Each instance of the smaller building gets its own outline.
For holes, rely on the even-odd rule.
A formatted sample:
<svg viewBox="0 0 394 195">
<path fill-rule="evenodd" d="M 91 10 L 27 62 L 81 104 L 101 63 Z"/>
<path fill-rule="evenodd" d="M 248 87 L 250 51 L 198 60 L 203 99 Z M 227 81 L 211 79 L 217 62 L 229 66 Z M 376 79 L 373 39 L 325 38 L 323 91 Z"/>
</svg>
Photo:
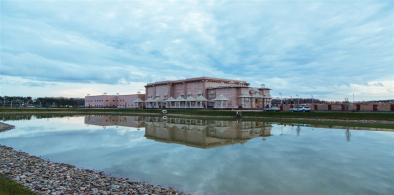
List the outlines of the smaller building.
<svg viewBox="0 0 394 195">
<path fill-rule="evenodd" d="M 140 94 L 118 95 L 108 95 L 103 95 L 85 96 L 85 107 L 90 108 L 142 108 L 144 105 L 145 94 Z"/>
<path fill-rule="evenodd" d="M 357 102 L 353 103 L 347 102 L 329 102 L 325 103 L 309 103 L 303 104 L 310 107 L 312 111 L 335 111 L 356 112 L 394 112 L 394 103 L 381 103 L 361 102 Z M 296 104 L 285 104 L 281 105 L 276 105 L 283 111 L 288 111 L 292 108 L 296 107 L 298 105 Z"/>
</svg>

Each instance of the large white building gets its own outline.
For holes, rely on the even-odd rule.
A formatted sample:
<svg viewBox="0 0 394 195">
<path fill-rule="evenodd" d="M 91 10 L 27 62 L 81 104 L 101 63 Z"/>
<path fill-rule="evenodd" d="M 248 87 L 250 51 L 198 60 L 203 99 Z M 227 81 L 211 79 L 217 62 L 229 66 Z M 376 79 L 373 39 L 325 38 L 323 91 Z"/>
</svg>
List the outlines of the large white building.
<svg viewBox="0 0 394 195">
<path fill-rule="evenodd" d="M 181 80 L 165 81 L 150 83 L 145 86 L 146 92 L 145 107 L 148 108 L 231 108 L 254 109 L 259 109 L 267 107 L 270 107 L 271 103 L 270 89 L 263 87 L 258 88 L 250 87 L 246 81 L 225 79 L 206 77 L 199 77 L 197 78 L 193 78 Z"/>
<path fill-rule="evenodd" d="M 109 95 L 85 96 L 85 107 L 102 108 L 106 107 L 133 108 L 207 108 L 230 109 L 263 109 L 271 106 L 271 102 L 270 89 L 263 87 L 250 87 L 248 82 L 239 80 L 224 79 L 208 77 L 199 77 L 180 80 L 164 81 L 149 83 L 145 86 L 146 94 L 118 95 Z"/>
</svg>

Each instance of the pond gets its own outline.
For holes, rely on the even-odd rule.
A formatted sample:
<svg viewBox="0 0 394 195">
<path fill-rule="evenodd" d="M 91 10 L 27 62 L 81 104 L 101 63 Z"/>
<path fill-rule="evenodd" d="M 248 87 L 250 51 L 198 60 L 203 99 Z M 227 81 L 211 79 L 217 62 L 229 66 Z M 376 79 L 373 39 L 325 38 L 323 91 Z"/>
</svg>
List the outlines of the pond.
<svg viewBox="0 0 394 195">
<path fill-rule="evenodd" d="M 15 129 L 0 133 L 0 144 L 8 146 L 52 161 L 70 164 L 83 168 L 100 170 L 110 175 L 125 177 L 135 180 L 173 187 L 185 192 L 196 194 L 363 194 L 394 194 L 394 132 L 344 129 L 315 127 L 303 125 L 288 125 L 257 121 L 231 120 L 214 120 L 183 118 L 167 118 L 148 116 L 109 116 L 89 115 L 46 118 L 32 116 L 6 119 L 6 123 L 15 125 Z"/>
</svg>

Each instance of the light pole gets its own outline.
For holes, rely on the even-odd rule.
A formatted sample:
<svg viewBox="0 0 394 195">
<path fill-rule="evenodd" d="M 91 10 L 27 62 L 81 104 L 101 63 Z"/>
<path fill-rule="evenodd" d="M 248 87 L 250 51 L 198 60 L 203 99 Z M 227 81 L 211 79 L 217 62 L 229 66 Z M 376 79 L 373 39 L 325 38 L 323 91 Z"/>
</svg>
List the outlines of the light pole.
<svg viewBox="0 0 394 195">
<path fill-rule="evenodd" d="M 352 111 L 354 111 L 354 103 L 355 95 L 354 88 L 352 88 Z"/>
<path fill-rule="evenodd" d="M 280 105 L 280 109 L 283 109 L 283 101 L 282 94 L 283 93 L 279 92 L 280 98 L 280 102 L 281 100 Z"/>
</svg>

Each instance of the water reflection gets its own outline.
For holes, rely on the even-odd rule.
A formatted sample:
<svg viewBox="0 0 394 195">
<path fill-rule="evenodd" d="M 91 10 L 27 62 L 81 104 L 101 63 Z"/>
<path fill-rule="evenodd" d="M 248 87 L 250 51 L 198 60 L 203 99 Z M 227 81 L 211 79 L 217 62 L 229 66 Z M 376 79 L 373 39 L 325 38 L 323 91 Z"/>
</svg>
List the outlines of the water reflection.
<svg viewBox="0 0 394 195">
<path fill-rule="evenodd" d="M 271 135 L 271 131 L 272 125 L 266 122 L 233 120 L 235 121 L 223 120 L 189 119 L 190 118 L 171 118 L 163 119 L 162 117 L 142 116 L 104 116 L 94 115 L 92 116 L 85 116 L 85 123 L 87 124 L 103 126 L 122 126 L 140 128 L 145 126 L 145 137 L 151 139 L 162 142 L 175 143 L 201 148 L 207 148 L 238 143 L 243 143 L 252 138 L 259 137 L 266 137 Z"/>
<path fill-rule="evenodd" d="M 86 116 L 57 118 L 19 117 L 32 120 L 10 120 L 6 122 L 15 125 L 15 129 L 0 133 L 0 144 L 10 146 L 16 149 L 57 162 L 71 164 L 81 168 L 100 170 L 111 175 L 129 178 L 166 186 L 172 186 L 180 190 L 194 194 L 246 194 L 302 194 L 306 195 L 323 194 L 393 194 L 394 188 L 394 132 L 327 128 L 303 125 L 292 125 L 255 121 L 233 120 L 214 120 L 179 118 L 169 118 L 165 121 L 162 117 L 142 116 L 96 116 Z"/>
<path fill-rule="evenodd" d="M 120 126 L 129 127 L 140 128 L 144 127 L 144 117 L 142 116 L 128 116 L 108 115 L 87 115 L 84 120 L 86 125 L 87 124 L 102 126 Z"/>
</svg>

